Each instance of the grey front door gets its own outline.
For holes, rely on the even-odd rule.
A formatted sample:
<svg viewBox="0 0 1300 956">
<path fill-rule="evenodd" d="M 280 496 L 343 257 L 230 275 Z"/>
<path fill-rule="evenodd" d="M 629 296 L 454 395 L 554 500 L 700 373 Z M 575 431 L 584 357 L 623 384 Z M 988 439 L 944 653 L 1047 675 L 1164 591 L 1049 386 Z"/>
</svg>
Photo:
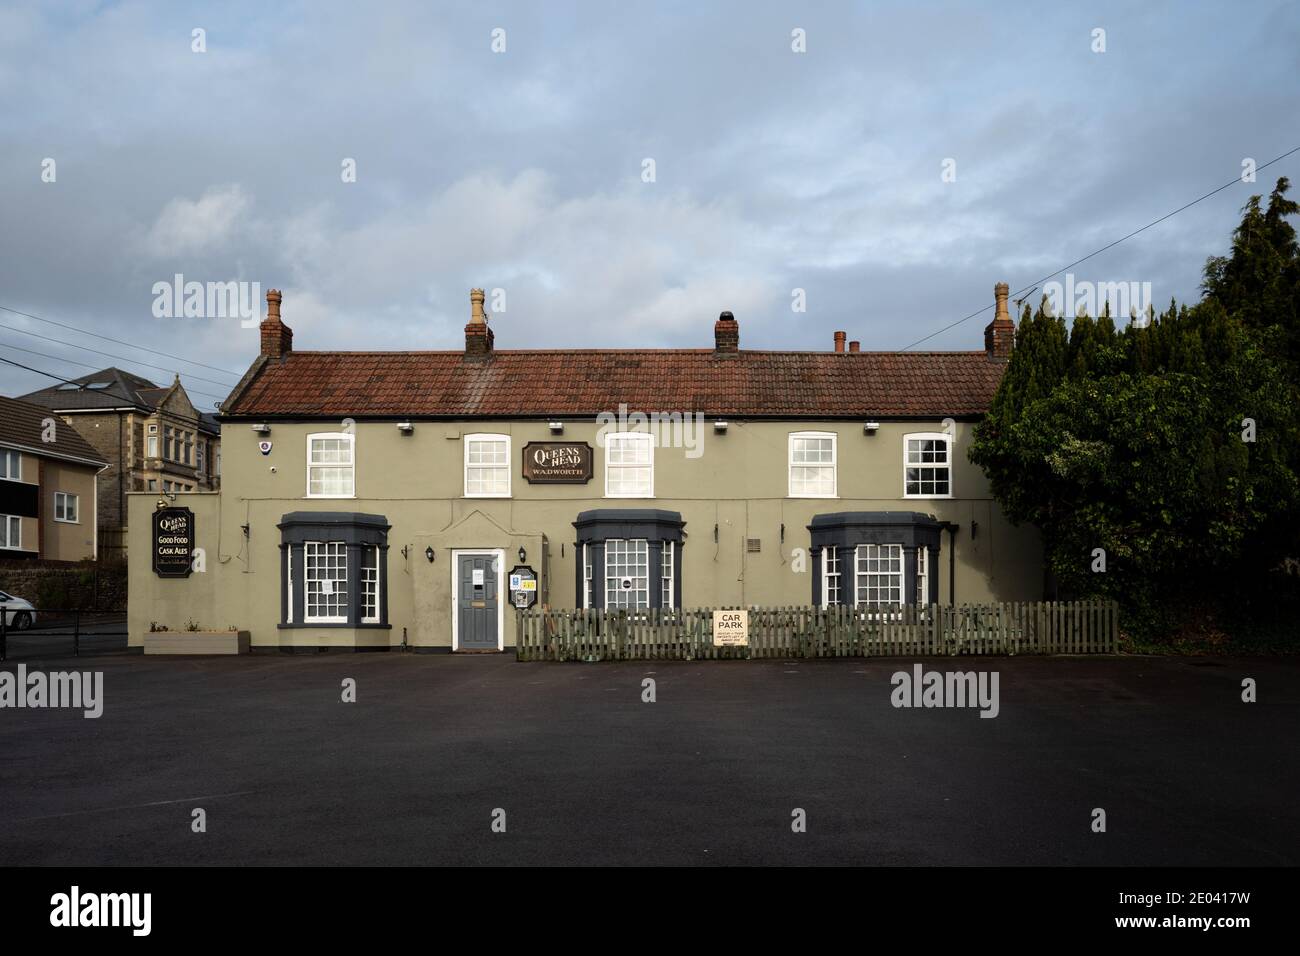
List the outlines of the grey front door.
<svg viewBox="0 0 1300 956">
<path fill-rule="evenodd" d="M 457 618 L 458 648 L 468 650 L 498 649 L 498 614 L 497 573 L 493 570 L 494 554 L 459 554 L 457 558 L 456 578 L 457 582 Z"/>
</svg>

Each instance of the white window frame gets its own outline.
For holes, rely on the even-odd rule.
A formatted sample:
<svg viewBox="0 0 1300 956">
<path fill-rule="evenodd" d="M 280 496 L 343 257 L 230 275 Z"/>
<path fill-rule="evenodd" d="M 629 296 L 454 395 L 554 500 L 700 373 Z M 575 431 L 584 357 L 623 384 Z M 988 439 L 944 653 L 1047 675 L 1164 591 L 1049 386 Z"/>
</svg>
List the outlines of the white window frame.
<svg viewBox="0 0 1300 956">
<path fill-rule="evenodd" d="M 606 611 L 624 609 L 631 611 L 640 611 L 652 608 L 649 550 L 649 540 L 644 538 L 609 538 L 604 541 L 603 567 L 604 607 Z M 621 581 L 622 575 L 616 575 L 610 572 L 614 565 L 611 561 L 610 544 L 621 545 L 624 556 L 638 557 L 643 553 L 645 558 L 644 569 L 644 577 L 637 576 L 632 580 L 643 582 L 642 588 L 635 586 L 627 592 L 635 600 L 644 594 L 644 604 L 636 603 L 626 604 L 610 602 L 611 592 L 610 581 Z M 622 588 L 616 586 L 611 593 L 618 595 L 625 593 Z M 661 583 L 655 582 L 655 586 L 661 587 Z M 634 567 L 641 567 L 639 561 Z"/>
<path fill-rule="evenodd" d="M 463 440 L 463 495 L 467 498 L 510 498 L 512 494 L 512 449 L 511 436 L 499 433 L 475 433 L 466 435 Z M 469 489 L 470 449 L 472 442 L 503 444 L 505 448 L 505 462 L 504 466 L 506 482 L 506 492 L 472 492 Z M 474 467 L 485 467 L 480 464 Z"/>
<path fill-rule="evenodd" d="M 925 609 L 930 603 L 929 583 L 928 574 L 929 567 L 928 554 L 928 546 L 920 546 L 916 549 L 917 559 L 917 606 Z"/>
<path fill-rule="evenodd" d="M 4 544 L 0 546 L 0 550 L 22 550 L 22 517 L 10 515 L 0 515 L 0 522 L 4 522 Z M 9 534 L 9 528 L 17 528 L 16 538 L 11 538 Z"/>
<path fill-rule="evenodd" d="M 583 608 L 588 609 L 592 607 L 593 572 L 592 557 L 592 545 L 586 542 L 583 546 L 583 571 L 584 577 Z"/>
<path fill-rule="evenodd" d="M 868 543 L 858 544 L 854 550 L 854 588 L 853 597 L 855 607 L 868 608 L 906 603 L 905 552 L 901 543 Z M 872 603 L 864 602 L 861 597 L 863 588 L 862 578 L 872 574 L 878 577 L 897 577 L 898 602 L 891 601 Z M 861 569 L 864 558 L 864 549 L 877 549 L 877 561 L 885 555 L 878 553 L 888 549 L 891 554 L 896 550 L 898 555 L 899 571 L 868 571 Z M 889 590 L 895 590 L 891 584 Z"/>
<path fill-rule="evenodd" d="M 348 563 L 348 549 L 346 543 L 341 541 L 306 541 L 302 547 L 303 563 L 304 595 L 303 624 L 322 623 L 348 623 L 347 611 L 352 597 L 350 588 L 351 584 Z M 342 615 L 323 615 L 311 613 L 310 584 L 314 581 L 327 580 L 321 577 L 313 578 L 310 573 L 309 549 L 324 548 L 323 554 L 328 556 L 331 548 L 336 546 L 342 554 L 342 578 L 332 578 L 328 579 L 335 583 L 342 581 L 345 591 Z"/>
<path fill-rule="evenodd" d="M 838 434 L 833 432 L 804 431 L 789 433 L 787 449 L 787 496 L 791 498 L 812 499 L 831 499 L 838 498 Z M 796 493 L 793 485 L 794 467 L 812 467 L 806 463 L 796 464 L 793 459 L 796 439 L 829 439 L 831 443 L 831 459 L 829 466 L 831 470 L 833 491 L 827 494 Z M 824 466 L 828 463 L 817 463 Z"/>
<path fill-rule="evenodd" d="M 821 607 L 826 608 L 839 604 L 842 593 L 843 579 L 839 564 L 839 553 L 833 546 L 827 546 L 822 548 L 821 562 L 822 578 L 821 594 L 822 598 Z M 835 581 L 835 592 L 836 601 L 831 602 L 830 585 L 832 577 Z"/>
<path fill-rule="evenodd" d="M 675 606 L 674 602 L 675 580 L 676 571 L 674 555 L 674 542 L 665 539 L 661 544 L 661 571 L 660 575 L 661 601 L 660 609 L 671 609 Z"/>
<path fill-rule="evenodd" d="M 344 432 L 325 432 L 307 434 L 306 461 L 306 498 L 327 499 L 351 499 L 356 497 L 356 463 L 357 459 L 355 434 Z M 351 474 L 351 492 L 344 494 L 312 494 L 311 489 L 312 468 L 342 468 L 347 467 Z M 312 459 L 313 441 L 325 439 L 341 439 L 347 441 L 350 452 L 350 463 L 345 466 L 338 463 L 314 463 Z"/>
<path fill-rule="evenodd" d="M 16 450 L 4 449 L 0 449 L 0 459 L 4 459 L 4 473 L 0 474 L 0 478 L 12 481 L 22 482 L 22 453 Z M 9 473 L 9 456 L 13 456 L 12 460 L 16 461 L 16 473 Z"/>
<path fill-rule="evenodd" d="M 604 449 L 604 497 L 609 498 L 636 499 L 654 499 L 654 481 L 655 439 L 653 435 L 647 432 L 616 432 L 606 434 L 603 439 Z M 649 485 L 646 493 L 610 492 L 610 481 L 612 473 L 622 469 L 639 468 L 645 467 L 649 469 Z M 633 439 L 638 443 L 643 443 L 648 449 L 648 461 L 644 463 L 611 463 L 611 452 L 614 439 L 618 440 Z"/>
<path fill-rule="evenodd" d="M 903 499 L 950 499 L 954 497 L 954 435 L 942 432 L 907 433 L 903 437 Z M 908 493 L 908 468 L 934 468 L 945 467 L 932 463 L 909 463 L 910 442 L 914 440 L 937 440 L 946 443 L 946 467 L 948 473 L 948 494 Z"/>
<path fill-rule="evenodd" d="M 79 495 L 56 490 L 54 498 L 54 518 L 56 522 L 79 524 Z M 73 517 L 67 518 L 69 500 L 72 504 Z M 63 517 L 60 517 L 60 504 L 62 504 Z"/>
<path fill-rule="evenodd" d="M 295 610 L 293 585 L 294 581 L 293 568 L 293 553 L 294 549 L 291 544 L 287 549 L 286 582 L 287 591 L 286 600 L 286 623 L 290 624 L 294 623 L 294 614 Z M 302 556 L 305 572 L 305 550 L 300 548 L 299 552 Z"/>
<path fill-rule="evenodd" d="M 377 624 L 381 622 L 380 611 L 381 578 L 382 572 L 380 557 L 380 548 L 376 545 L 362 545 L 363 557 L 359 577 L 359 585 L 361 589 L 361 623 L 370 624 Z M 365 554 L 373 554 L 374 562 L 374 568 L 368 568 L 365 563 Z M 368 595 L 373 595 L 373 615 L 367 615 Z M 368 574 L 372 570 L 374 577 L 373 582 L 368 580 Z"/>
<path fill-rule="evenodd" d="M 146 435 L 146 446 L 145 457 L 149 459 L 155 459 L 159 458 L 158 435 Z"/>
</svg>

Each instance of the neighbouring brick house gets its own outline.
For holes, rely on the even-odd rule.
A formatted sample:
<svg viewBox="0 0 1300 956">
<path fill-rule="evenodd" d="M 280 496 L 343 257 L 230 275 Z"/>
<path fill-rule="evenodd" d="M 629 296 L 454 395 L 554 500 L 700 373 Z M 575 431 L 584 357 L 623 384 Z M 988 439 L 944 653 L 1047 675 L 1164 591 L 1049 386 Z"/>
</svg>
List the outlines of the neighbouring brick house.
<svg viewBox="0 0 1300 956">
<path fill-rule="evenodd" d="M 501 650 L 515 643 L 515 608 L 535 601 L 557 608 L 647 608 L 915 604 L 1035 600 L 1041 595 L 1041 547 L 1036 529 L 1010 524 L 966 451 L 1008 364 L 1015 332 L 1002 282 L 982 349 L 948 352 L 867 352 L 838 332 L 832 350 L 760 351 L 740 348 L 740 324 L 729 311 L 699 324 L 711 347 L 692 349 L 500 349 L 501 328 L 489 328 L 482 290 L 472 290 L 463 348 L 443 351 L 300 351 L 281 315 L 281 293 L 271 289 L 257 357 L 221 408 L 226 473 L 219 494 L 182 494 L 162 520 L 187 523 L 204 572 L 162 577 L 150 564 L 156 495 L 132 494 L 129 641 L 139 647 L 152 622 L 250 631 L 254 649 Z"/>
<path fill-rule="evenodd" d="M 178 377 L 166 388 L 115 367 L 23 396 L 21 400 L 46 407 L 74 427 L 109 463 L 98 480 L 99 547 L 102 557 L 125 556 L 127 532 L 126 493 L 133 491 L 168 493 L 216 490 L 220 480 L 220 427 L 214 415 L 196 410 Z"/>
<path fill-rule="evenodd" d="M 96 475 L 108 466 L 106 460 L 74 428 L 53 417 L 47 408 L 0 396 L 0 559 L 15 559 L 72 562 L 96 558 Z"/>
</svg>

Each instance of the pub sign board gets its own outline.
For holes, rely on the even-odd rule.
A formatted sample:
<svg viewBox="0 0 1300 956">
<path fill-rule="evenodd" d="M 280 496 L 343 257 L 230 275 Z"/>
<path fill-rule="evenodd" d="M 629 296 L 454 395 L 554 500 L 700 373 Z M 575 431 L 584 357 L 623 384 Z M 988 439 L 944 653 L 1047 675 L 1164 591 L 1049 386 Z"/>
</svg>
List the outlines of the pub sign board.
<svg viewBox="0 0 1300 956">
<path fill-rule="evenodd" d="M 584 484 L 590 481 L 593 475 L 593 452 L 591 446 L 584 442 L 529 442 L 523 448 L 523 477 L 531 483 L 570 484 Z"/>
<path fill-rule="evenodd" d="M 537 603 L 538 595 L 538 582 L 535 570 L 529 566 L 516 565 L 509 573 L 509 590 L 511 598 L 511 604 L 518 609 L 527 609 L 532 607 Z"/>
<path fill-rule="evenodd" d="M 187 508 L 165 508 L 153 512 L 152 561 L 153 570 L 159 577 L 170 578 L 187 577 L 191 574 L 195 535 L 195 521 L 193 512 Z"/>
</svg>

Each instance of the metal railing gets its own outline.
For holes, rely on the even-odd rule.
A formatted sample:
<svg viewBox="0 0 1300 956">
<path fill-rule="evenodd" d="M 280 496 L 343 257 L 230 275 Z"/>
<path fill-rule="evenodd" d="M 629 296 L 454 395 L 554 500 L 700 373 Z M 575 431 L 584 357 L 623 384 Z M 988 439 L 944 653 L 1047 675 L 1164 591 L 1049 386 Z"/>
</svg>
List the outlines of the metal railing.
<svg viewBox="0 0 1300 956">
<path fill-rule="evenodd" d="M 125 612 L 88 611 L 76 609 L 24 608 L 3 607 L 0 611 L 0 661 L 8 660 L 13 652 L 20 651 L 49 656 L 50 638 L 57 641 L 56 648 L 80 657 L 85 643 L 87 651 L 125 650 L 127 633 Z"/>
</svg>

